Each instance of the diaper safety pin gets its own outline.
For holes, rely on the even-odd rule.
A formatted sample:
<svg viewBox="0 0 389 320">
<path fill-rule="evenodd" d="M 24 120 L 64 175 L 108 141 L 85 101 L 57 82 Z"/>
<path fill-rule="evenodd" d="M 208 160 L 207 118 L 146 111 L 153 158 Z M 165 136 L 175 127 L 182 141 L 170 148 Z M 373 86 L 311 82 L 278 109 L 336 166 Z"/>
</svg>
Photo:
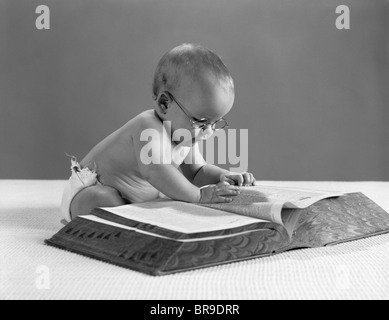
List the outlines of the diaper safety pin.
<svg viewBox="0 0 389 320">
<path fill-rule="evenodd" d="M 81 181 L 81 182 L 84 186 L 85 184 L 79 174 L 80 171 L 78 167 L 77 166 L 73 166 L 72 168 L 80 181 Z"/>
<path fill-rule="evenodd" d="M 79 174 L 80 172 L 80 171 L 77 164 L 77 158 L 74 156 L 70 155 L 65 152 L 65 155 L 71 158 L 72 166 L 71 168 L 75 173 L 82 184 L 85 185 L 85 184 Z"/>
</svg>

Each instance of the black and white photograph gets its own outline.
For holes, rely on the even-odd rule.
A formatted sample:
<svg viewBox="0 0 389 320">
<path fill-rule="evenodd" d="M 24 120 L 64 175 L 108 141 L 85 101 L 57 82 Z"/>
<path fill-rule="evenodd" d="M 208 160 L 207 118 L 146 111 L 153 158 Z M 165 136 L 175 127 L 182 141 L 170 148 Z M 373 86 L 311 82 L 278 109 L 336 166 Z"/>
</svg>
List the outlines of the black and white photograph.
<svg viewBox="0 0 389 320">
<path fill-rule="evenodd" d="M 0 0 L 0 300 L 119 300 L 138 301 L 130 308 L 142 318 L 248 317 L 256 307 L 244 300 L 389 300 L 389 0 Z"/>
</svg>

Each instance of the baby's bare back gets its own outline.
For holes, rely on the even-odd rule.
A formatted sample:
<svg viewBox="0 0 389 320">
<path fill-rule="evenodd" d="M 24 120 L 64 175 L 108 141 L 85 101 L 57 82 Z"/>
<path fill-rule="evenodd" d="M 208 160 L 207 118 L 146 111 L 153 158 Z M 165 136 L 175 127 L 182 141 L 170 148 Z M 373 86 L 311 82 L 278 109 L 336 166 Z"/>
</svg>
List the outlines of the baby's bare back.
<svg viewBox="0 0 389 320">
<path fill-rule="evenodd" d="M 143 178 L 138 166 L 137 153 L 133 140 L 140 137 L 139 127 L 139 122 L 144 120 L 147 117 L 155 117 L 153 110 L 148 110 L 134 118 L 122 127 L 110 135 L 94 147 L 81 162 L 82 167 L 96 168 L 99 180 L 102 184 L 110 186 L 119 191 L 122 197 L 132 202 L 142 202 L 157 199 L 161 193 Z"/>
</svg>

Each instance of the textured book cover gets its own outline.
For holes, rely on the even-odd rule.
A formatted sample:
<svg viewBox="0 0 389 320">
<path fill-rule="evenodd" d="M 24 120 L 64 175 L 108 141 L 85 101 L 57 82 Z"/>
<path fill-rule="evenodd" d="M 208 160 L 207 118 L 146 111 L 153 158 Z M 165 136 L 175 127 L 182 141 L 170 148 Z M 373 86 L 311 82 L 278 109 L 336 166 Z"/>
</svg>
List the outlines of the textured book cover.
<svg viewBox="0 0 389 320">
<path fill-rule="evenodd" d="M 389 214 L 362 193 L 355 193 L 322 200 L 305 209 L 283 209 L 282 219 L 295 221 L 292 234 L 283 226 L 273 222 L 252 219 L 243 225 L 227 229 L 187 233 L 167 229 L 160 226 L 129 219 L 99 208 L 94 210 L 90 216 L 76 218 L 45 243 L 63 249 L 151 275 L 163 275 L 271 255 L 298 248 L 310 248 L 331 245 L 389 232 Z M 198 210 L 206 210 L 199 205 Z"/>
</svg>

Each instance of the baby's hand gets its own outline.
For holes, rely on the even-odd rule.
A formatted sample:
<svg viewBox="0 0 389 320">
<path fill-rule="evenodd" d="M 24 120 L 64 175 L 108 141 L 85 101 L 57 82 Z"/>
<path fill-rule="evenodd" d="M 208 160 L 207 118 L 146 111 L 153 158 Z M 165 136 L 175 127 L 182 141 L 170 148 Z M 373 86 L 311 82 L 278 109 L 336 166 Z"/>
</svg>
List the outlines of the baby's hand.
<svg viewBox="0 0 389 320">
<path fill-rule="evenodd" d="M 221 175 L 220 181 L 222 182 L 226 182 L 231 185 L 248 186 L 254 186 L 256 181 L 252 173 L 245 172 L 243 173 L 235 173 L 229 172 L 231 173 L 226 173 Z"/>
<path fill-rule="evenodd" d="M 232 186 L 226 182 L 221 182 L 216 185 L 208 186 L 200 189 L 201 193 L 200 203 L 206 204 L 213 203 L 228 203 L 232 201 L 232 197 L 236 196 L 240 194 L 238 187 Z"/>
</svg>

